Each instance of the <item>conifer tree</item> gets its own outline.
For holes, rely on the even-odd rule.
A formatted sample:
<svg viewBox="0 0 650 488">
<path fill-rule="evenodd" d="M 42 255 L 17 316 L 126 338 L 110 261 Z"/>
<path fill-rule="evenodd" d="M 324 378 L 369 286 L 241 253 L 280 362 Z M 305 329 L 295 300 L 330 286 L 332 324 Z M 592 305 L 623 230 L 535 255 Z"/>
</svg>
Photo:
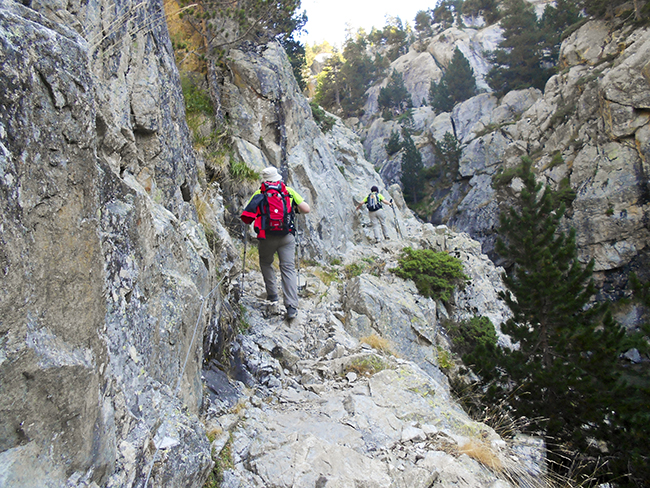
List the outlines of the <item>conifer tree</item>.
<svg viewBox="0 0 650 488">
<path fill-rule="evenodd" d="M 446 71 L 438 84 L 432 80 L 429 93 L 429 102 L 433 109 L 439 112 L 447 112 L 451 111 L 454 105 L 470 98 L 476 94 L 476 83 L 473 71 L 469 63 L 460 50 L 456 48 L 451 61 Z"/>
<path fill-rule="evenodd" d="M 432 36 L 432 31 L 431 24 L 432 20 L 430 12 L 425 10 L 421 10 L 417 12 L 415 19 L 415 29 L 418 34 L 418 39 L 421 41 L 426 38 Z"/>
<path fill-rule="evenodd" d="M 487 76 L 488 83 L 495 92 L 502 95 L 512 90 L 522 89 L 532 87 L 543 89 L 545 84 L 552 72 L 543 62 L 545 44 L 542 31 L 539 26 L 533 6 L 525 0 L 505 0 L 504 14 L 500 24 L 504 30 L 503 41 L 499 44 L 499 48 L 493 54 L 493 62 L 494 66 Z"/>
<path fill-rule="evenodd" d="M 411 97 L 404 83 L 402 74 L 394 69 L 391 74 L 390 79 L 386 87 L 381 89 L 378 98 L 378 104 L 380 109 L 384 109 L 388 111 L 393 115 L 397 115 L 412 107 L 412 102 Z"/>
<path fill-rule="evenodd" d="M 403 188 L 404 196 L 406 200 L 414 204 L 418 202 L 424 186 L 422 157 L 413 140 L 408 130 L 403 127 L 402 132 L 403 143 L 402 144 L 403 151 L 401 165 L 401 181 Z"/>
<path fill-rule="evenodd" d="M 611 395 L 617 380 L 615 370 L 622 345 L 623 331 L 611 318 L 605 306 L 590 303 L 596 291 L 592 278 L 593 260 L 585 266 L 578 262 L 574 231 L 565 234 L 559 230 L 565 208 L 552 190 L 536 182 L 529 159 L 524 158 L 518 174 L 524 184 L 517 206 L 502 214 L 496 252 L 513 263 L 512 271 L 503 277 L 508 291 L 501 295 L 513 312 L 513 318 L 501 327 L 517 344 L 516 349 L 500 348 L 474 355 L 480 376 L 492 382 L 491 393 L 496 398 L 507 399 L 518 415 L 530 419 L 532 431 L 543 431 L 549 444 L 552 459 L 561 464 L 563 459 L 553 447 L 561 444 L 576 452 L 586 454 L 594 449 L 589 439 L 602 440 L 615 399 Z"/>
</svg>

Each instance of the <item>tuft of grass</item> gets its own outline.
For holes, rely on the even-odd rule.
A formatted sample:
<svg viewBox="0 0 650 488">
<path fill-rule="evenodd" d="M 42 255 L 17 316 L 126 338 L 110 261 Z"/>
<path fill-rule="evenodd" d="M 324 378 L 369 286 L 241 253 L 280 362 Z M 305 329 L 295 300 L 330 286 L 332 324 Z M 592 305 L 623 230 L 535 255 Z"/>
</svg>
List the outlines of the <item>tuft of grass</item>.
<svg viewBox="0 0 650 488">
<path fill-rule="evenodd" d="M 237 329 L 239 333 L 244 334 L 249 330 L 251 326 L 247 318 L 247 311 L 243 304 L 239 304 L 240 311 Z"/>
<path fill-rule="evenodd" d="M 241 181 L 253 181 L 257 182 L 260 178 L 260 174 L 254 170 L 249 167 L 245 162 L 237 160 L 231 158 L 230 162 L 229 171 L 230 176 L 236 180 Z"/>
<path fill-rule="evenodd" d="M 354 277 L 359 276 L 364 272 L 365 265 L 357 263 L 353 263 L 345 266 L 343 272 L 346 279 L 350 279 Z"/>
<path fill-rule="evenodd" d="M 223 429 L 221 427 L 217 426 L 212 428 L 206 433 L 206 434 L 210 443 L 214 442 L 215 439 L 222 433 L 223 433 Z"/>
<path fill-rule="evenodd" d="M 373 354 L 353 359 L 348 365 L 347 365 L 343 372 L 344 375 L 349 372 L 353 372 L 361 376 L 369 377 L 383 370 L 388 369 L 388 363 L 379 356 Z"/>
<path fill-rule="evenodd" d="M 465 454 L 479 462 L 493 471 L 501 471 L 503 468 L 503 463 L 499 457 L 490 446 L 483 442 L 471 438 L 468 442 L 459 447 L 459 453 Z"/>
<path fill-rule="evenodd" d="M 552 169 L 563 164 L 564 164 L 564 160 L 560 151 L 556 151 L 553 155 L 550 164 L 549 164 L 547 169 Z"/>
<path fill-rule="evenodd" d="M 202 488 L 220 488 L 224 478 L 224 473 L 226 470 L 234 468 L 234 463 L 232 455 L 232 436 L 226 444 L 215 461 L 215 465 Z"/>
<path fill-rule="evenodd" d="M 245 271 L 256 270 L 259 266 L 259 251 L 256 245 L 247 242 L 246 247 L 246 258 L 244 263 L 243 263 Z M 277 264 L 277 260 L 273 262 Z"/>
<path fill-rule="evenodd" d="M 379 336 L 375 334 L 371 334 L 373 335 L 362 337 L 360 340 L 360 342 L 364 343 L 379 351 L 385 352 L 386 353 L 393 354 L 390 344 L 388 340 Z"/>
<path fill-rule="evenodd" d="M 496 189 L 499 187 L 504 187 L 510 183 L 517 174 L 518 168 L 512 167 L 514 168 L 507 168 L 504 170 L 499 172 L 493 176 L 492 181 L 492 187 Z"/>
<path fill-rule="evenodd" d="M 325 285 L 329 287 L 333 281 L 337 281 L 338 276 L 336 270 L 328 269 L 318 268 L 312 271 Z"/>
</svg>

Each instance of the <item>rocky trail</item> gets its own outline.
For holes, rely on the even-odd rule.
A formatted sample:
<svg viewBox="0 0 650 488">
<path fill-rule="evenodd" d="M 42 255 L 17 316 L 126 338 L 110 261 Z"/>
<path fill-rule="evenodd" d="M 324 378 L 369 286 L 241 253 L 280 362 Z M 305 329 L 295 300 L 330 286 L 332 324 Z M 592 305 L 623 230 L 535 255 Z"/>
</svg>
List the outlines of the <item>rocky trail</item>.
<svg viewBox="0 0 650 488">
<path fill-rule="evenodd" d="M 404 319 L 391 306 L 391 302 L 406 300 L 384 292 L 387 288 L 402 294 L 409 285 L 387 271 L 404 243 L 389 241 L 380 247 L 357 248 L 339 267 L 336 277 L 323 280 L 323 268 L 310 266 L 301 268 L 302 288 L 298 318 L 286 321 L 283 307 L 260 298 L 265 296 L 260 272 L 254 268 L 245 274 L 245 293 L 241 300 L 248 329 L 237 337 L 231 353 L 241 360 L 240 381 L 229 381 L 215 366 L 205 373 L 212 400 L 206 416 L 206 428 L 215 438 L 212 444 L 213 458 L 224 467 L 222 487 L 383 487 L 426 488 L 434 486 L 475 487 L 542 486 L 542 449 L 529 437 L 507 442 L 488 426 L 471 420 L 451 397 L 447 380 L 432 363 L 426 368 L 439 374 L 432 374 L 396 350 L 405 348 L 373 333 L 358 337 L 347 330 L 360 328 L 346 296 L 358 296 L 362 282 L 385 288 L 369 292 L 367 298 L 386 300 L 379 305 L 389 311 L 394 326 Z M 347 279 L 342 271 L 349 262 L 375 263 L 369 272 Z M 420 337 L 427 350 L 433 351 L 436 347 Z M 375 327 L 383 321 L 378 317 L 369 317 Z"/>
</svg>

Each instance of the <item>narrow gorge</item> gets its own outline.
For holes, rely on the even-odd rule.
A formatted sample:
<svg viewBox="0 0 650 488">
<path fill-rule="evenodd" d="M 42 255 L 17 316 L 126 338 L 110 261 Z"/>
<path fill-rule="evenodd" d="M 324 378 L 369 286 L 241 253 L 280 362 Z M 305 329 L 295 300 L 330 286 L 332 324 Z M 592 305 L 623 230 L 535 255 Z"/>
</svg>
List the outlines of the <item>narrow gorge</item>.
<svg viewBox="0 0 650 488">
<path fill-rule="evenodd" d="M 323 131 L 295 78 L 288 56 L 279 43 L 235 46 L 205 74 L 180 74 L 174 50 L 178 4 L 159 0 L 0 0 L 0 312 L 0 487 L 203 487 L 218 467 L 221 487 L 381 487 L 390 488 L 551 486 L 542 438 L 519 434 L 508 436 L 466 414 L 449 383 L 460 376 L 445 325 L 486 316 L 496 326 L 499 345 L 512 345 L 498 326 L 513 315 L 502 298 L 504 265 L 493 252 L 499 215 L 521 188 L 516 177 L 496 186 L 494 180 L 519 164 L 522 155 L 537 154 L 535 169 L 540 179 L 555 188 L 568 183 L 576 195 L 565 225 L 576 229 L 581 262 L 593 258 L 600 298 L 628 298 L 626 277 L 632 271 L 649 280 L 650 30 L 599 20 L 587 21 L 561 43 L 560 68 L 543 90 L 525 89 L 498 97 L 487 90 L 439 115 L 426 105 L 412 109 L 414 139 L 427 167 L 437 164 L 432 143 L 451 131 L 463 145 L 460 163 L 449 185 L 440 189 L 428 222 L 409 209 L 399 183 L 399 158 L 387 155 L 385 145 L 398 124 L 380 117 L 377 100 L 382 83 L 371 89 L 362 118 L 334 118 L 331 130 Z M 233 164 L 247 175 L 275 165 L 313 210 L 297 217 L 301 308 L 295 321 L 284 321 L 282 308 L 266 301 L 254 241 L 237 218 L 258 180 L 232 177 Z M 476 74 L 485 75 L 486 54 L 498 33 L 494 29 L 449 29 L 393 60 L 414 100 L 422 101 L 456 46 L 465 50 Z M 446 302 L 421 296 L 414 284 L 392 273 L 404 247 L 442 251 L 461 261 L 469 280 Z M 354 208 L 374 184 L 396 203 L 387 216 L 391 238 L 375 246 L 370 219 Z M 187 75 L 217 102 L 212 116 L 188 125 L 183 85 Z M 647 309 L 628 299 L 616 309 L 616 318 L 631 331 L 647 320 Z M 211 156 L 196 138 L 229 138 L 231 152 Z"/>
</svg>

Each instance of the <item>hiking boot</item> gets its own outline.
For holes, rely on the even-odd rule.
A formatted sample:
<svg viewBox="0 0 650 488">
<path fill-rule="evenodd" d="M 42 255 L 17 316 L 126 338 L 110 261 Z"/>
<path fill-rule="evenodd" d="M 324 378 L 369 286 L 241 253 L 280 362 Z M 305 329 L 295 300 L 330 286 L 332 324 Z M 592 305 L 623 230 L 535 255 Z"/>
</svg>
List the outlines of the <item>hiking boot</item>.
<svg viewBox="0 0 650 488">
<path fill-rule="evenodd" d="M 267 295 L 267 300 L 271 302 L 277 302 L 278 300 L 278 296 L 276 295 Z"/>
<path fill-rule="evenodd" d="M 296 308 L 291 306 L 287 306 L 287 311 L 286 316 L 287 320 L 291 320 L 295 318 L 296 317 L 298 312 Z"/>
</svg>

